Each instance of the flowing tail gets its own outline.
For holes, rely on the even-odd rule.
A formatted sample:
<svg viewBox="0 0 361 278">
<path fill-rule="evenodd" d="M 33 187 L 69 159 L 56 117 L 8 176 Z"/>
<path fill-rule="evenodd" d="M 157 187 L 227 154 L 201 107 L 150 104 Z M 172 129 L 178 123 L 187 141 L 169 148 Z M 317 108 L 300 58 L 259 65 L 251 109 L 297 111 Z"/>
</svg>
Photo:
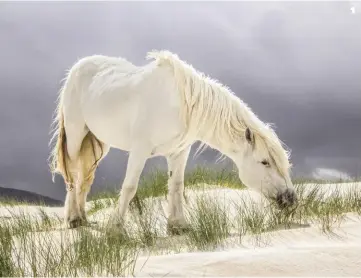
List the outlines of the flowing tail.
<svg viewBox="0 0 361 278">
<path fill-rule="evenodd" d="M 68 155 L 66 143 L 66 134 L 64 124 L 64 120 L 62 99 L 62 95 L 66 88 L 66 83 L 61 91 L 59 96 L 58 105 L 56 111 L 56 116 L 53 122 L 53 135 L 50 141 L 50 145 L 56 140 L 55 144 L 51 151 L 49 159 L 50 165 L 50 169 L 52 176 L 52 181 L 55 182 L 55 175 L 59 174 L 63 176 L 65 183 L 69 185 L 73 183 L 72 177 L 68 169 L 68 164 L 70 160 Z"/>
</svg>

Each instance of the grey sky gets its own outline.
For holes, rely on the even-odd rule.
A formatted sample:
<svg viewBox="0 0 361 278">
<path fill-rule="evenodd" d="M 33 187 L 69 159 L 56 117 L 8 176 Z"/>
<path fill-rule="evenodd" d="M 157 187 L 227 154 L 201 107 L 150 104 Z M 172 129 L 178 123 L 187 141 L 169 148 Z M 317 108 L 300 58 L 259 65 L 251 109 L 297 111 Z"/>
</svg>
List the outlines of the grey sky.
<svg viewBox="0 0 361 278">
<path fill-rule="evenodd" d="M 349 2 L 310 2 L 306 1 L 268 2 L 107 2 L 0 2 L 0 186 L 29 190 L 59 199 L 64 199 L 64 187 L 60 176 L 53 185 L 47 166 L 49 130 L 58 90 L 65 72 L 77 59 L 87 55 L 100 54 L 122 56 L 139 65 L 146 63 L 144 59 L 146 52 L 152 49 L 170 49 L 198 69 L 226 84 L 252 108 L 264 121 L 275 123 L 279 135 L 292 151 L 293 173 L 297 175 L 308 175 L 340 171 L 352 176 L 361 174 L 361 36 L 361 12 L 351 14 Z M 120 183 L 126 166 L 126 155 L 120 151 L 113 150 L 101 166 L 97 174 L 95 189 L 105 183 Z M 208 150 L 195 161 L 190 158 L 189 165 L 203 162 L 214 163 L 216 153 Z M 164 159 L 153 159 L 147 165 L 154 164 L 165 166 Z"/>
</svg>

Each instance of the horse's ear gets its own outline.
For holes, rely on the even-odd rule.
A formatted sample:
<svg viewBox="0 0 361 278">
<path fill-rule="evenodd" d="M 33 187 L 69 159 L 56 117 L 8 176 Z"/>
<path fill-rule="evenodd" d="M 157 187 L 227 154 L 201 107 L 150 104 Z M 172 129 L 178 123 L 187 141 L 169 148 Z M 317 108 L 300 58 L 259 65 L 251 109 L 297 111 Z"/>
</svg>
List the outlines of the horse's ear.
<svg viewBox="0 0 361 278">
<path fill-rule="evenodd" d="M 253 144 L 253 140 L 254 142 L 253 138 L 254 138 L 252 133 L 248 127 L 247 127 L 245 131 L 245 137 L 248 142 L 248 143 Z"/>
</svg>

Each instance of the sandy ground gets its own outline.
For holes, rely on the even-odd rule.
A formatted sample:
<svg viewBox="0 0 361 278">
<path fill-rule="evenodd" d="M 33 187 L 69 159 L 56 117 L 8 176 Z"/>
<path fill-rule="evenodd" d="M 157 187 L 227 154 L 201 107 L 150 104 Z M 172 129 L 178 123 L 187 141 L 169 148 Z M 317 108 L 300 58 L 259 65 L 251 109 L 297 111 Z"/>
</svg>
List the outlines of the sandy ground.
<svg viewBox="0 0 361 278">
<path fill-rule="evenodd" d="M 255 247 L 250 243 L 237 248 L 215 252 L 206 252 L 186 253 L 162 256 L 143 257 L 138 260 L 136 276 L 165 276 L 169 277 L 180 276 L 257 276 L 269 276 L 326 277 L 344 276 L 361 277 L 361 219 L 349 213 L 348 218 L 336 232 L 337 236 L 332 237 L 320 234 L 320 230 L 314 227 L 275 232 L 269 235 L 269 239 L 266 246 L 260 247 Z M 143 268 L 143 263 L 147 260 L 146 264 Z"/>
<path fill-rule="evenodd" d="M 215 252 L 198 252 L 156 256 L 144 256 L 139 258 L 134 275 L 151 277 L 160 276 L 172 277 L 177 276 L 282 276 L 314 277 L 318 276 L 329 277 L 342 276 L 361 277 L 361 218 L 354 214 L 348 214 L 346 219 L 339 228 L 333 232 L 337 233 L 333 236 L 322 234 L 319 228 L 314 226 L 289 230 L 282 230 L 266 234 L 261 242 L 261 246 L 255 246 L 256 240 L 252 237 L 245 237 L 241 244 L 233 245 Z M 255 192 L 247 190 L 217 189 L 203 191 L 187 191 L 189 202 L 188 206 L 192 206 L 195 199 L 203 194 L 224 205 L 240 202 L 240 200 L 247 200 L 246 205 L 257 205 L 265 209 L 268 203 L 262 196 Z M 17 207 L 0 207 L 0 221 L 22 214 L 36 215 L 41 207 L 17 206 Z M 165 230 L 167 204 L 164 197 L 155 199 L 152 215 L 157 219 L 157 226 L 163 234 Z M 346 195 L 349 189 L 354 188 L 361 191 L 361 182 L 349 184 L 338 184 L 322 185 L 326 194 L 331 194 L 336 190 Z M 31 242 L 39 242 L 36 238 L 45 233 L 50 236 L 52 244 L 61 238 L 62 227 L 53 231 L 39 232 L 31 236 Z M 113 209 L 104 209 L 90 216 L 88 220 L 100 222 L 107 219 Z M 46 212 L 63 218 L 63 208 L 43 208 Z M 235 216 L 236 212 L 230 205 L 229 208 L 231 218 Z M 311 190 L 315 186 L 311 184 L 306 186 L 306 190 Z M 23 248 L 21 241 L 16 243 L 18 249 Z M 91 203 L 87 203 L 87 208 L 91 208 Z"/>
</svg>

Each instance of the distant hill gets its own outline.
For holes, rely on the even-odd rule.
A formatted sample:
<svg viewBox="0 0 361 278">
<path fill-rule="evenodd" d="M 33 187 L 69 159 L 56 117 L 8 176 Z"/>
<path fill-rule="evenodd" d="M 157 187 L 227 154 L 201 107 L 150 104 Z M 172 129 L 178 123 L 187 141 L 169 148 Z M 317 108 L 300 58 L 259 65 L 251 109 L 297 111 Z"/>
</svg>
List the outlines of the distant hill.
<svg viewBox="0 0 361 278">
<path fill-rule="evenodd" d="M 3 200 L 15 200 L 21 202 L 25 202 L 30 204 L 37 205 L 44 204 L 44 205 L 53 207 L 56 206 L 63 206 L 64 204 L 62 201 L 58 200 L 38 194 L 36 193 L 23 190 L 8 188 L 0 187 L 0 201 Z"/>
</svg>

